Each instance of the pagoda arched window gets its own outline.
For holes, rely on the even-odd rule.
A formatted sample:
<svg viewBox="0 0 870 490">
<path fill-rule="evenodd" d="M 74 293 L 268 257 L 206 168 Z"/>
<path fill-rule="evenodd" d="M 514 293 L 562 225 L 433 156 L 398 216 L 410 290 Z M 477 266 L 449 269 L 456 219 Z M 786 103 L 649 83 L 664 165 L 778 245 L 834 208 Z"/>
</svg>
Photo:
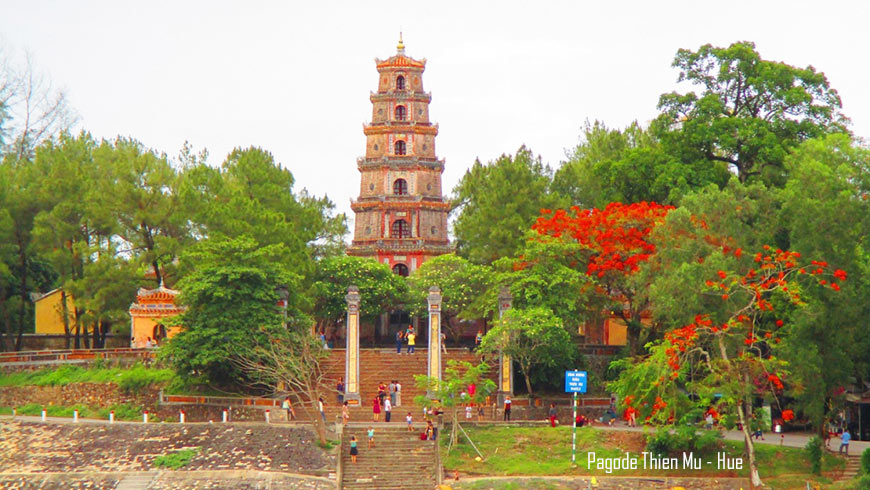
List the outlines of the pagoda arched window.
<svg viewBox="0 0 870 490">
<path fill-rule="evenodd" d="M 396 82 L 396 90 L 405 90 L 405 78 L 401 75 L 397 77 Z"/>
<path fill-rule="evenodd" d="M 400 105 L 395 107 L 395 120 L 400 121 L 404 121 L 406 118 L 407 110 L 406 112 L 406 107 L 402 105 Z"/>
<path fill-rule="evenodd" d="M 408 185 L 405 179 L 395 179 L 393 186 L 393 195 L 408 195 Z"/>
<path fill-rule="evenodd" d="M 393 222 L 391 228 L 391 238 L 411 238 L 411 229 L 409 223 L 404 220 L 400 219 Z"/>
<path fill-rule="evenodd" d="M 408 267 L 404 264 L 396 264 L 392 269 L 393 273 L 403 277 L 407 277 L 409 275 L 409 271 Z"/>
<path fill-rule="evenodd" d="M 406 153 L 406 145 L 405 141 L 399 140 L 401 141 L 396 141 L 394 145 L 394 154 L 397 155 L 405 155 Z"/>
</svg>

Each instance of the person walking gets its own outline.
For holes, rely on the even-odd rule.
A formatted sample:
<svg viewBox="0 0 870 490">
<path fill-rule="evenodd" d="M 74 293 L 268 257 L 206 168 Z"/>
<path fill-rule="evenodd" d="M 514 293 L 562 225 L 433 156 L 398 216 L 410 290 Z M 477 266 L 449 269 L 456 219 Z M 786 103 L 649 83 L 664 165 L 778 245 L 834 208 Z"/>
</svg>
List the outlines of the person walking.
<svg viewBox="0 0 870 490">
<path fill-rule="evenodd" d="M 556 427 L 557 413 L 556 404 L 551 402 L 548 414 L 551 425 L 551 427 Z"/>
<path fill-rule="evenodd" d="M 383 406 L 387 391 L 386 385 L 382 382 L 381 382 L 378 387 L 378 396 L 380 404 Z"/>
<path fill-rule="evenodd" d="M 324 402 L 322 397 L 320 397 L 318 402 L 318 406 L 323 422 L 326 423 L 326 417 L 324 407 Z"/>
<path fill-rule="evenodd" d="M 407 335 L 408 345 L 407 355 L 408 354 L 414 354 L 415 346 L 415 342 L 416 336 L 412 329 Z"/>
<path fill-rule="evenodd" d="M 406 416 L 406 420 L 408 431 L 409 432 L 413 432 L 413 420 L 412 413 L 408 412 Z"/>
<path fill-rule="evenodd" d="M 343 404 L 342 409 L 342 420 L 344 425 L 348 425 L 350 418 L 348 402 L 346 400 Z"/>
<path fill-rule="evenodd" d="M 396 382 L 395 380 L 391 380 L 390 384 L 388 385 L 389 395 L 390 400 L 392 405 L 396 407 Z"/>
<path fill-rule="evenodd" d="M 373 420 L 376 422 L 380 421 L 379 420 L 379 416 L 381 411 L 380 409 L 380 405 L 379 400 L 377 396 L 375 396 L 372 401 L 373 405 Z"/>
<path fill-rule="evenodd" d="M 390 422 L 391 420 L 391 415 L 392 405 L 389 398 L 386 398 L 384 401 L 385 422 Z"/>
<path fill-rule="evenodd" d="M 403 341 L 403 332 L 399 329 L 396 334 L 396 352 L 397 354 L 401 354 L 402 347 Z"/>
<path fill-rule="evenodd" d="M 350 450 L 351 460 L 353 464 L 355 464 L 358 453 L 357 442 L 357 440 L 355 436 L 351 436 L 350 443 Z"/>
<path fill-rule="evenodd" d="M 505 397 L 504 406 L 504 421 L 510 421 L 511 413 L 511 405 L 512 403 L 509 395 Z"/>
<path fill-rule="evenodd" d="M 851 435 L 846 427 L 841 435 L 841 444 L 838 453 L 843 453 L 845 448 L 845 453 L 848 457 L 848 451 L 849 443 L 851 439 Z"/>
<path fill-rule="evenodd" d="M 336 386 L 337 394 L 337 398 L 339 405 L 343 404 L 344 400 L 345 389 L 345 385 L 343 379 L 343 377 L 340 377 L 338 382 Z"/>
<path fill-rule="evenodd" d="M 396 401 L 395 405 L 396 407 L 401 406 L 401 385 L 399 381 L 398 380 L 394 383 L 396 384 L 396 389 L 395 393 L 396 397 Z"/>
<path fill-rule="evenodd" d="M 368 448 L 370 449 L 374 447 L 374 436 L 375 430 L 371 427 L 370 427 L 367 432 L 368 438 Z"/>
</svg>

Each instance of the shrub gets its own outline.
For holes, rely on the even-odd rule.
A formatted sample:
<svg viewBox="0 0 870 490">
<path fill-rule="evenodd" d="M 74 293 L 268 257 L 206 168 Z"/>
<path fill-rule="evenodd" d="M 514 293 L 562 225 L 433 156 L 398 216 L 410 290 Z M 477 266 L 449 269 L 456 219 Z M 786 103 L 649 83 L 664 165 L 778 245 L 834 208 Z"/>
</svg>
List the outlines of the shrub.
<svg viewBox="0 0 870 490">
<path fill-rule="evenodd" d="M 868 448 L 863 451 L 861 458 L 861 464 L 862 472 L 866 475 L 870 475 L 870 448 Z"/>
<path fill-rule="evenodd" d="M 198 452 L 200 448 L 192 448 L 190 449 L 184 449 L 171 453 L 159 456 L 154 459 L 153 464 L 156 467 L 163 467 L 173 469 L 178 469 L 188 464 Z"/>
<path fill-rule="evenodd" d="M 670 454 L 685 451 L 704 452 L 719 447 L 721 436 L 718 431 L 708 430 L 699 431 L 694 425 L 685 424 L 672 426 L 659 426 L 654 433 L 647 436 L 646 450 L 660 456 L 666 456 Z"/>
<path fill-rule="evenodd" d="M 804 449 L 811 466 L 811 472 L 817 475 L 821 474 L 822 458 L 822 453 L 823 441 L 817 436 L 813 436 L 808 441 Z"/>
</svg>

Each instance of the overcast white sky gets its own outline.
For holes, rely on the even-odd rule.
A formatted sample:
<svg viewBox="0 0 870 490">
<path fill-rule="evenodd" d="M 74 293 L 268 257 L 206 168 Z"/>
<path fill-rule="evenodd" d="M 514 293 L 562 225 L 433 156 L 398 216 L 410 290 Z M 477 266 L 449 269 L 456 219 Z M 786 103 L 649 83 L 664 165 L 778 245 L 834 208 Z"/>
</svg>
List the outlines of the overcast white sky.
<svg viewBox="0 0 870 490">
<path fill-rule="evenodd" d="M 375 57 L 384 59 L 394 54 L 399 30 L 403 31 L 408 56 L 428 59 L 423 86 L 432 93 L 431 119 L 441 125 L 435 151 L 445 160 L 444 189 L 448 193 L 475 159 L 490 160 L 526 144 L 555 168 L 564 159 L 565 149 L 575 146 L 584 121 L 598 119 L 614 127 L 654 118 L 659 94 L 673 90 L 678 72 L 670 66 L 677 48 L 695 49 L 706 43 L 723 46 L 739 40 L 753 40 L 764 58 L 822 70 L 840 94 L 856 135 L 870 137 L 870 7 L 863 1 L 594 2 L 468 1 L 319 2 L 117 1 L 4 1 L 0 2 L 0 37 L 7 51 L 29 49 L 37 67 L 49 74 L 81 116 L 80 126 L 98 137 L 130 136 L 174 157 L 186 139 L 197 149 L 208 148 L 212 164 L 218 165 L 233 147 L 256 145 L 268 150 L 295 175 L 297 184 L 317 195 L 327 194 L 352 221 L 348 200 L 359 193 L 356 158 L 364 153 L 363 123 L 371 118 L 370 91 L 376 89 Z"/>
</svg>

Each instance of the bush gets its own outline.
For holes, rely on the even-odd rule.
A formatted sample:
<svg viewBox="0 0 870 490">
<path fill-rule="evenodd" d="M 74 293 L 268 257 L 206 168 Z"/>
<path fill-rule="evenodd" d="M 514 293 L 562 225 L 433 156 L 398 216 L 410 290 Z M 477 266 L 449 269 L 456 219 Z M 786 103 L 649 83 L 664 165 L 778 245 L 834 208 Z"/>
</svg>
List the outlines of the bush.
<svg viewBox="0 0 870 490">
<path fill-rule="evenodd" d="M 821 474 L 822 458 L 822 453 L 823 441 L 817 436 L 813 436 L 808 441 L 804 449 L 811 466 L 811 472 L 816 475 Z"/>
<path fill-rule="evenodd" d="M 33 372 L 28 372 L 0 375 L 0 386 L 60 386 L 75 383 L 116 383 L 125 392 L 137 391 L 150 385 L 167 383 L 173 380 L 174 372 L 168 369 L 153 369 L 147 368 L 141 364 L 136 364 L 128 369 L 103 367 L 99 367 L 98 364 L 86 370 L 78 366 L 64 365 L 57 368 L 45 369 Z"/>
<path fill-rule="evenodd" d="M 100 419 L 108 419 L 111 411 L 115 411 L 115 420 L 138 421 L 142 419 L 142 413 L 144 410 L 142 406 L 129 404 L 116 404 L 106 408 L 101 409 L 97 412 Z"/>
<path fill-rule="evenodd" d="M 173 469 L 178 469 L 188 464 L 198 452 L 200 448 L 193 448 L 191 449 L 185 449 L 164 455 L 159 456 L 154 459 L 153 464 L 156 467 L 163 467 Z"/>
<path fill-rule="evenodd" d="M 866 475 L 870 475 L 870 448 L 866 448 L 862 454 L 861 459 L 861 464 L 862 472 Z"/>
<path fill-rule="evenodd" d="M 690 451 L 702 453 L 719 447 L 721 436 L 718 431 L 706 430 L 700 431 L 693 425 L 678 425 L 674 426 L 659 426 L 654 433 L 647 436 L 646 450 L 659 456 L 663 456 L 684 451 Z"/>
</svg>

